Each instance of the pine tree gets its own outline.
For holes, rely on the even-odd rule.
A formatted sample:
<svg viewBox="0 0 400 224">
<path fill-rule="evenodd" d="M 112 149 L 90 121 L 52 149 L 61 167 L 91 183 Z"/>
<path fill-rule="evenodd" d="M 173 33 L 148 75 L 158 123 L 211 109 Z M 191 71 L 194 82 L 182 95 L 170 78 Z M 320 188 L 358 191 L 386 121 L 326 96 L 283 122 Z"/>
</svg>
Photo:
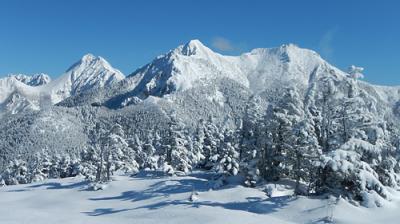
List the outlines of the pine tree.
<svg viewBox="0 0 400 224">
<path fill-rule="evenodd" d="M 323 156 L 323 168 L 320 178 L 321 188 L 330 191 L 338 191 L 342 194 L 346 194 L 349 198 L 362 201 L 371 200 L 366 197 L 372 197 L 377 204 L 380 204 L 378 198 L 370 193 L 372 191 L 376 192 L 381 198 L 387 198 L 388 195 L 385 189 L 384 185 L 389 185 L 395 177 L 393 170 L 395 163 L 389 162 L 393 160 L 390 152 L 392 150 L 385 134 L 385 125 L 379 120 L 379 116 L 374 115 L 374 101 L 370 101 L 362 89 L 359 88 L 355 77 L 345 79 L 339 84 L 346 94 L 337 100 L 338 107 L 334 112 L 333 120 L 334 128 L 332 132 L 335 140 L 334 144 L 330 144 L 335 147 L 328 154 Z M 384 178 L 383 173 L 389 174 L 388 179 Z"/>
<path fill-rule="evenodd" d="M 332 150 L 333 146 L 330 144 L 334 138 L 332 135 L 335 129 L 334 120 L 335 113 L 337 106 L 337 95 L 339 95 L 335 82 L 339 82 L 333 78 L 334 76 L 330 74 L 324 74 L 318 81 L 311 91 L 312 95 L 307 101 L 307 107 L 313 115 L 315 125 L 315 129 L 317 136 L 319 144 L 322 148 L 322 151 L 326 153 Z"/>
<path fill-rule="evenodd" d="M 48 154 L 46 153 L 36 153 L 32 159 L 31 166 L 31 176 L 30 178 L 32 182 L 35 182 L 42 181 L 48 178 L 49 168 L 49 162 L 47 158 Z"/>
<path fill-rule="evenodd" d="M 259 165 L 260 161 L 262 143 L 262 135 L 261 133 L 263 129 L 262 124 L 262 110 L 261 101 L 260 97 L 256 96 L 252 96 L 249 101 L 246 107 L 245 115 L 242 122 L 240 134 L 240 140 L 241 138 L 239 154 L 240 165 L 240 169 L 244 174 L 246 179 L 245 181 L 245 185 L 251 187 L 255 186 L 260 177 Z"/>
<path fill-rule="evenodd" d="M 115 124 L 107 134 L 103 140 L 104 141 L 103 145 L 107 148 L 104 149 L 104 156 L 106 167 L 106 177 L 107 181 L 111 181 L 111 176 L 115 171 L 119 170 L 125 173 L 130 172 L 135 174 L 138 170 L 138 165 L 134 159 L 134 155 L 132 150 L 125 139 L 125 134 L 123 129 L 121 125 Z"/>
<path fill-rule="evenodd" d="M 294 127 L 292 139 L 293 144 L 293 148 L 289 151 L 287 156 L 290 164 L 291 164 L 290 177 L 296 181 L 295 190 L 295 194 L 306 194 L 315 192 L 316 188 L 317 175 L 318 175 L 317 171 L 319 166 L 319 162 L 322 151 L 318 143 L 313 124 L 311 123 L 312 119 L 306 118 L 300 122 Z M 305 191 L 300 188 L 300 182 L 305 182 L 308 186 Z"/>
<path fill-rule="evenodd" d="M 237 147 L 236 137 L 234 132 L 227 129 L 224 133 L 224 140 L 221 144 L 221 146 L 219 149 L 219 154 L 218 152 L 219 157 L 217 161 L 214 166 L 214 168 L 216 172 L 230 176 L 230 175 L 235 176 L 239 173 L 239 153 Z"/>
<path fill-rule="evenodd" d="M 289 174 L 290 165 L 287 160 L 287 153 L 293 149 L 293 142 L 290 142 L 293 135 L 293 128 L 301 119 L 302 113 L 302 105 L 296 89 L 290 88 L 286 88 L 282 98 L 276 105 L 270 105 L 264 118 L 265 126 L 263 154 L 263 161 L 261 165 L 261 174 L 265 179 L 274 181 L 278 180 L 282 177 L 288 176 Z"/>
<path fill-rule="evenodd" d="M 96 169 L 95 180 L 97 182 L 104 182 L 108 181 L 107 172 L 106 161 L 108 154 L 107 150 L 108 148 L 107 146 L 106 129 L 104 121 L 100 121 L 96 123 L 94 128 L 90 131 L 89 136 L 90 143 L 92 147 L 90 147 L 88 152 L 91 153 L 86 157 L 90 157 L 94 159 Z"/>
<path fill-rule="evenodd" d="M 184 133 L 183 126 L 177 119 L 173 117 L 170 122 L 168 139 L 167 152 L 167 156 L 166 160 L 167 164 L 171 166 L 175 170 L 181 171 L 187 174 L 192 168 L 189 159 L 190 157 L 187 145 L 188 143 L 186 137 L 184 137 L 188 134 Z"/>
<path fill-rule="evenodd" d="M 29 175 L 27 167 L 27 163 L 24 160 L 20 159 L 16 159 L 12 161 L 11 161 L 9 165 L 4 172 L 0 175 L 2 179 L 1 183 L 2 182 L 4 182 L 6 186 L 7 185 L 25 184 L 30 182 L 29 179 Z"/>
<path fill-rule="evenodd" d="M 218 152 L 218 148 L 221 144 L 220 143 L 223 138 L 223 136 L 219 131 L 218 127 L 213 123 L 213 118 L 212 120 L 211 116 L 205 124 L 204 133 L 204 145 L 203 150 L 205 159 L 204 160 L 204 164 L 201 166 L 205 168 L 205 169 L 209 169 L 213 168 L 219 157 Z"/>
<path fill-rule="evenodd" d="M 133 159 L 137 162 L 139 169 L 144 169 L 146 168 L 148 159 L 146 154 L 143 148 L 144 144 L 140 139 L 137 134 L 134 134 L 133 137 L 127 140 L 128 146 L 128 147 L 132 149 L 132 151 L 134 154 L 132 159 Z"/>
<path fill-rule="evenodd" d="M 85 176 L 86 179 L 90 181 L 100 181 L 100 178 L 98 178 L 99 174 L 100 159 L 99 150 L 92 146 L 83 149 L 80 154 L 81 162 L 79 170 L 82 175 Z"/>
<path fill-rule="evenodd" d="M 204 147 L 206 135 L 205 134 L 205 121 L 202 119 L 200 119 L 197 125 L 196 131 L 193 137 L 189 139 L 189 143 L 192 147 L 190 151 L 193 153 L 191 153 L 192 157 L 191 159 L 192 163 L 192 166 L 195 166 L 202 167 L 206 158 L 204 154 Z"/>
<path fill-rule="evenodd" d="M 145 158 L 144 167 L 151 170 L 156 170 L 158 167 L 158 162 L 156 156 L 155 158 L 156 149 L 153 145 L 152 143 L 148 143 L 143 145 L 143 152 L 145 156 Z"/>
</svg>

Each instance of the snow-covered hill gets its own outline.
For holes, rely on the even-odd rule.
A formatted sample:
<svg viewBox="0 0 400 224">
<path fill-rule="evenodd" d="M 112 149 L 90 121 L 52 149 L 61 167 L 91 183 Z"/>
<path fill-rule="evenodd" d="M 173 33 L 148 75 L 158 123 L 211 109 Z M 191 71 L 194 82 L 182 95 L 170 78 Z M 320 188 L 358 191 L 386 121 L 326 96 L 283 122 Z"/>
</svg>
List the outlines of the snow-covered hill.
<svg viewBox="0 0 400 224">
<path fill-rule="evenodd" d="M 42 75 L 38 75 L 30 77 L 21 75 L 11 75 L 0 80 L 0 111 L 6 112 L 17 113 L 27 109 L 37 110 L 44 105 L 51 105 L 59 102 L 68 97 L 76 95 L 94 89 L 106 87 L 124 79 L 124 75 L 118 70 L 113 68 L 105 59 L 88 54 L 68 69 L 65 73 L 55 80 L 50 82 L 49 76 Z"/>
</svg>

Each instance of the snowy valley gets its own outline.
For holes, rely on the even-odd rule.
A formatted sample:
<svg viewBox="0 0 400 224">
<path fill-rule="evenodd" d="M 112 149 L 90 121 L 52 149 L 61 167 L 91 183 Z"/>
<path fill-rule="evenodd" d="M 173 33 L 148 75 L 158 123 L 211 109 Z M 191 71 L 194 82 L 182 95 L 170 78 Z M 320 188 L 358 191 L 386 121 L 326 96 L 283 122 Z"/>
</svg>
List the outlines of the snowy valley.
<svg viewBox="0 0 400 224">
<path fill-rule="evenodd" d="M 353 66 L 347 71 L 343 71 L 326 62 L 317 52 L 289 44 L 274 48 L 256 49 L 238 56 L 227 56 L 214 52 L 198 40 L 192 40 L 160 56 L 125 77 L 119 70 L 114 68 L 104 59 L 90 54 L 86 55 L 55 80 L 44 74 L 32 76 L 13 75 L 0 79 L 0 187 L 0 203 L 8 205 L 0 207 L 0 223 L 125 223 L 134 220 L 140 223 L 219 223 L 397 223 L 400 199 L 400 87 L 373 86 L 361 79 L 363 69 Z"/>
</svg>

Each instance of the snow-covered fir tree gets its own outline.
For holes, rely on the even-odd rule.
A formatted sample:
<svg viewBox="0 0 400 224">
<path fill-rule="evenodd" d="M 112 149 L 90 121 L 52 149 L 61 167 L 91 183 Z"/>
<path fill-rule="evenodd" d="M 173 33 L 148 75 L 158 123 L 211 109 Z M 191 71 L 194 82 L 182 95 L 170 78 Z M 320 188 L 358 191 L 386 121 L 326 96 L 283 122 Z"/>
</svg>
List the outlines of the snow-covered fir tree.
<svg viewBox="0 0 400 224">
<path fill-rule="evenodd" d="M 223 137 L 222 133 L 220 133 L 219 129 L 212 121 L 212 117 L 210 117 L 204 125 L 204 143 L 203 147 L 204 157 L 205 157 L 204 162 L 202 166 L 203 167 L 207 169 L 211 169 L 217 161 L 219 157 L 218 152 L 218 148 L 220 145 L 221 139 L 223 139 Z"/>
<path fill-rule="evenodd" d="M 206 135 L 205 134 L 206 129 L 205 128 L 205 121 L 202 119 L 200 119 L 197 125 L 196 130 L 193 136 L 190 140 L 190 144 L 188 144 L 192 146 L 191 152 L 192 156 L 191 160 L 193 165 L 198 167 L 202 167 L 202 166 L 205 162 L 206 156 L 205 158 L 204 152 L 205 154 L 204 148 Z"/>
<path fill-rule="evenodd" d="M 184 130 L 183 124 L 179 122 L 176 118 L 172 117 L 170 123 L 168 138 L 168 145 L 166 145 L 167 151 L 166 163 L 171 166 L 174 170 L 183 172 L 188 173 L 192 168 L 190 160 L 190 153 L 188 147 L 187 135 Z"/>
<path fill-rule="evenodd" d="M 230 130 L 226 130 L 224 133 L 224 138 L 219 148 L 217 161 L 215 163 L 214 168 L 217 173 L 224 174 L 229 176 L 231 175 L 236 176 L 239 172 L 239 164 L 240 162 L 237 138 L 237 136 L 235 132 Z"/>
<path fill-rule="evenodd" d="M 29 182 L 29 175 L 26 161 L 20 159 L 16 159 L 12 161 L 11 161 L 8 167 L 5 171 L 1 173 L 1 177 L 2 181 L 3 182 L 7 185 L 24 184 Z"/>
<path fill-rule="evenodd" d="M 344 93 L 341 97 L 337 97 L 334 103 L 337 106 L 333 112 L 332 120 L 331 137 L 331 151 L 323 156 L 322 164 L 323 169 L 319 176 L 320 180 L 320 190 L 325 190 L 342 194 L 351 199 L 363 201 L 374 201 L 379 207 L 381 198 L 387 198 L 388 194 L 384 186 L 388 186 L 397 181 L 397 176 L 394 171 L 395 164 L 393 155 L 394 148 L 388 143 L 386 133 L 386 125 L 376 114 L 374 102 L 370 100 L 359 86 L 355 78 L 351 77 L 338 83 L 338 87 L 344 89 Z M 375 191 L 377 194 L 370 193 Z"/>
<path fill-rule="evenodd" d="M 264 127 L 262 125 L 263 108 L 261 105 L 261 98 L 257 96 L 252 96 L 249 100 L 249 102 L 246 107 L 245 115 L 242 122 L 240 134 L 240 144 L 239 149 L 240 165 L 240 169 L 245 176 L 246 180 L 245 182 L 246 186 L 255 186 L 257 182 L 260 178 L 260 172 L 259 168 L 262 144 L 262 137 L 263 139 L 262 131 Z"/>
<path fill-rule="evenodd" d="M 302 104 L 296 89 L 291 88 L 283 89 L 283 98 L 275 105 L 270 105 L 264 118 L 265 126 L 264 132 L 265 140 L 262 154 L 263 156 L 261 167 L 261 173 L 266 180 L 278 180 L 282 177 L 289 176 L 290 162 L 287 156 L 288 152 L 293 151 L 294 144 L 291 141 L 293 133 L 293 128 L 301 119 L 302 113 Z"/>
<path fill-rule="evenodd" d="M 322 151 L 318 143 L 313 123 L 311 123 L 312 119 L 305 117 L 302 121 L 296 124 L 293 128 L 292 144 L 293 144 L 292 148 L 287 155 L 289 163 L 291 167 L 289 173 L 289 177 L 296 181 L 295 190 L 295 194 L 304 194 L 315 193 L 316 187 L 316 181 L 317 179 L 320 156 L 322 155 Z M 300 188 L 300 183 L 304 183 L 308 186 L 305 190 Z"/>
</svg>

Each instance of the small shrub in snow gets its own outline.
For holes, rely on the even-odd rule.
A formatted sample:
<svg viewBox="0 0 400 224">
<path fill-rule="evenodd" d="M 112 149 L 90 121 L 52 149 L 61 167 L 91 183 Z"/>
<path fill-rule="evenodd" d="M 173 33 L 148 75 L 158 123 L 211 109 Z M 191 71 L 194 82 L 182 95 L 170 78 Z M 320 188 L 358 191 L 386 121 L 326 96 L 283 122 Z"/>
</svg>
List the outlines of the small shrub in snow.
<svg viewBox="0 0 400 224">
<path fill-rule="evenodd" d="M 198 195 L 200 194 L 196 191 L 193 191 L 190 196 L 189 201 L 194 202 L 195 202 L 199 200 Z"/>
<path fill-rule="evenodd" d="M 105 190 L 107 188 L 107 184 L 103 183 L 99 183 L 93 182 L 95 183 L 90 183 L 88 186 L 88 190 L 97 191 L 101 190 Z"/>
</svg>

